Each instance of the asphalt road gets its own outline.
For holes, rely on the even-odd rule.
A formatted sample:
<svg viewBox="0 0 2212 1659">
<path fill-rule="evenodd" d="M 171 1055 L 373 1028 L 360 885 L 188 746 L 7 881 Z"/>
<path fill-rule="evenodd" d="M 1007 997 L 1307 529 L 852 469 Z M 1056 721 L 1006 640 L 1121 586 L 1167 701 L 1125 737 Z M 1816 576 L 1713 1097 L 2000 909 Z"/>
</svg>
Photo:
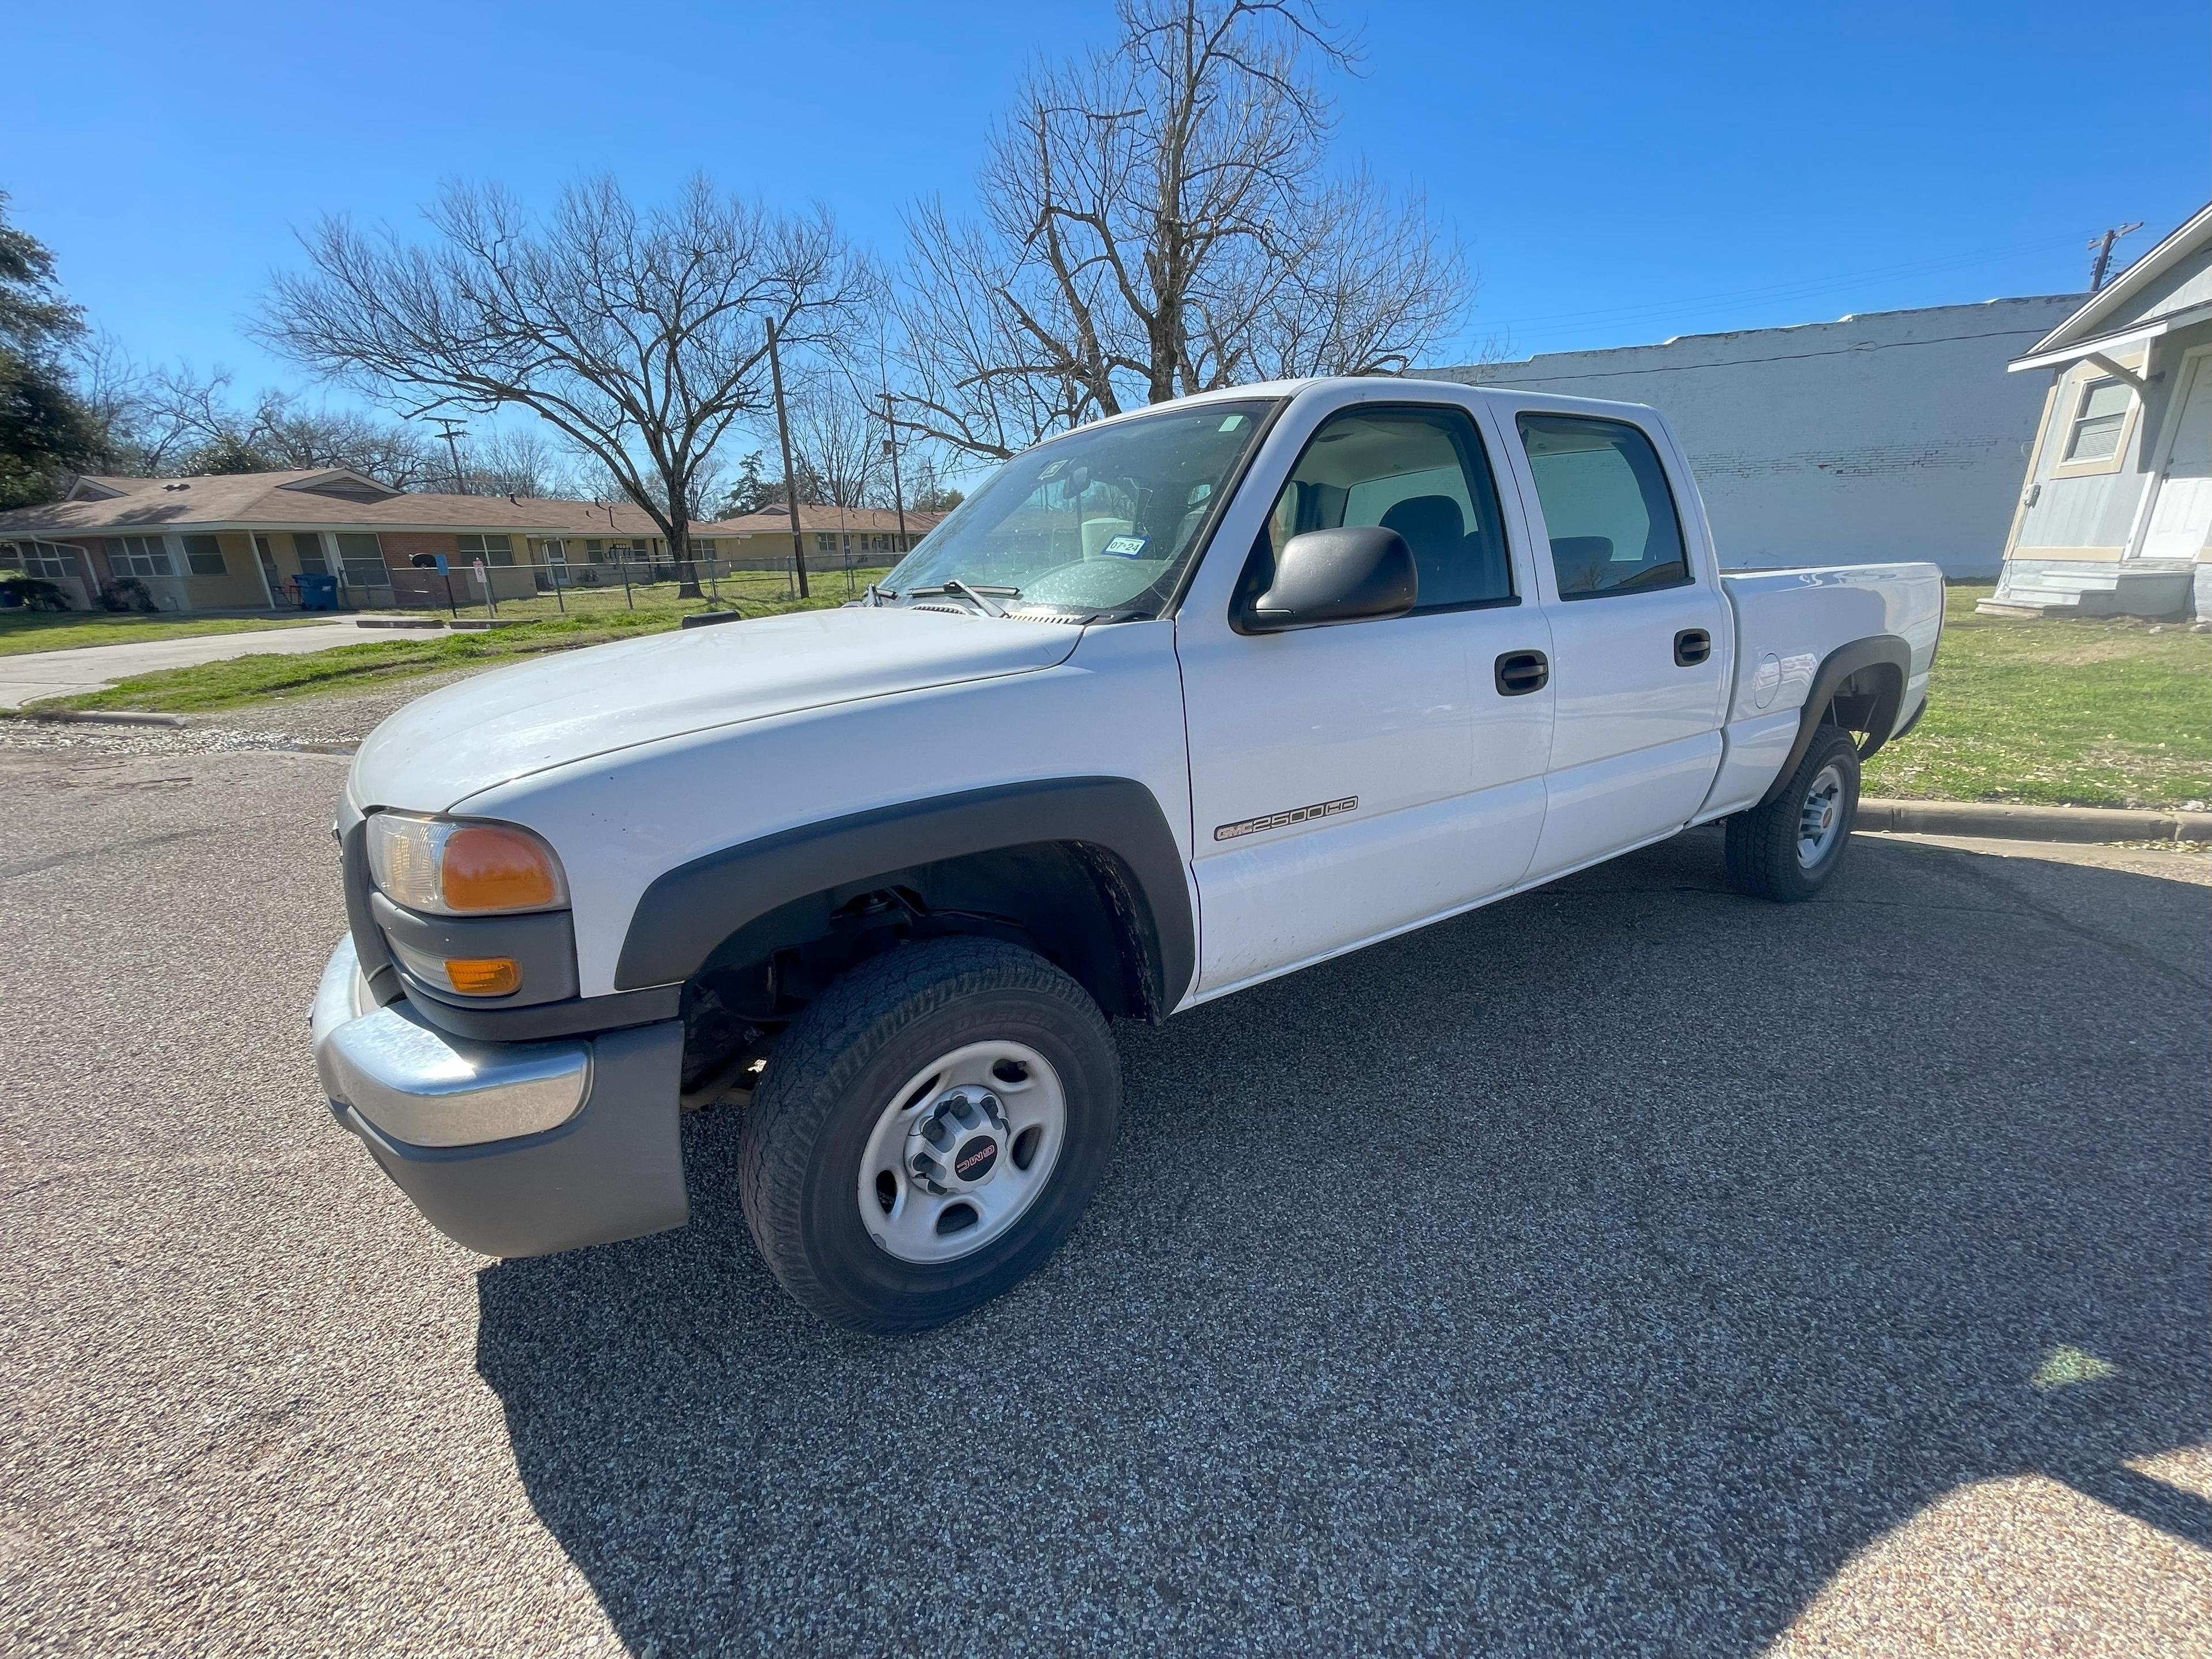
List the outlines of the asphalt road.
<svg viewBox="0 0 2212 1659">
<path fill-rule="evenodd" d="M 323 1110 L 305 1051 L 305 1002 L 342 917 L 327 822 L 344 760 L 295 753 L 0 752 L 0 1650 L 11 1654 L 1376 1653 L 2194 1653 L 2211 1644 L 2209 944 L 2202 869 L 2145 853 L 2082 863 L 1863 839 L 1822 902 L 1781 908 L 1726 896 L 1704 834 L 1121 1038 L 1130 1090 L 1115 1168 L 1071 1244 L 1018 1291 L 957 1327 L 899 1341 L 832 1334 L 787 1305 L 759 1266 L 734 1205 L 728 1116 L 689 1125 L 696 1223 L 684 1232 L 552 1260 L 491 1265 L 434 1237 Z"/>
</svg>

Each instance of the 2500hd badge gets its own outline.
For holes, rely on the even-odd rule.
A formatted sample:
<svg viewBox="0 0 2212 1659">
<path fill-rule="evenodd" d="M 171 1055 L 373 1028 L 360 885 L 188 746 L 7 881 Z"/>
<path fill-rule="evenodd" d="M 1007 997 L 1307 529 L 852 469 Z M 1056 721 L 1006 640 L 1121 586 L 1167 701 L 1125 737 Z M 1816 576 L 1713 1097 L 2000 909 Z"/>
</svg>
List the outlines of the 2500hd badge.
<svg viewBox="0 0 2212 1659">
<path fill-rule="evenodd" d="M 1358 805 L 1357 796 L 1346 798 L 1221 825 L 1213 831 L 1214 841 L 1223 842 L 1262 831 L 1305 823 L 1321 817 L 1352 811 Z"/>
</svg>

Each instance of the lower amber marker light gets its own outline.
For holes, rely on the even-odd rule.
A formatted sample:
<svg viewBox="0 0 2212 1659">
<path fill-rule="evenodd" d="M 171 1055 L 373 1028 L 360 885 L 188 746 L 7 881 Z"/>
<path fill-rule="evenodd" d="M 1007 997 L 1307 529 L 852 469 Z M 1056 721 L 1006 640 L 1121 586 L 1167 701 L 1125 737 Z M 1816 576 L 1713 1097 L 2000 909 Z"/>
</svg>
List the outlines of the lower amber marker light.
<svg viewBox="0 0 2212 1659">
<path fill-rule="evenodd" d="M 453 990 L 467 994 L 495 995 L 510 994 L 520 988 L 521 975 L 518 963 L 508 958 L 486 958 L 483 959 L 447 959 L 443 964 Z"/>
</svg>

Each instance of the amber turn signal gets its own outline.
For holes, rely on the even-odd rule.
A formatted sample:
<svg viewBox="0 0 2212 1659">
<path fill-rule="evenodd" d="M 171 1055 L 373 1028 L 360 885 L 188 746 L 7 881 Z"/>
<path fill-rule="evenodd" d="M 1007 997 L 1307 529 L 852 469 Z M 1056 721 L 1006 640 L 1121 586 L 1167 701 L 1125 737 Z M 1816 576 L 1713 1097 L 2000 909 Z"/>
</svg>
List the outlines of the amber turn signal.
<svg viewBox="0 0 2212 1659">
<path fill-rule="evenodd" d="M 522 976 L 518 964 L 511 958 L 486 958 L 483 959 L 445 959 L 444 968 L 453 989 L 462 994 L 479 995 L 504 995 L 520 989 Z"/>
<path fill-rule="evenodd" d="M 445 908 L 453 912 L 518 911 L 547 908 L 562 901 L 562 881 L 548 850 L 534 836 L 518 830 L 492 824 L 463 824 L 453 828 L 443 841 L 441 887 Z"/>
</svg>

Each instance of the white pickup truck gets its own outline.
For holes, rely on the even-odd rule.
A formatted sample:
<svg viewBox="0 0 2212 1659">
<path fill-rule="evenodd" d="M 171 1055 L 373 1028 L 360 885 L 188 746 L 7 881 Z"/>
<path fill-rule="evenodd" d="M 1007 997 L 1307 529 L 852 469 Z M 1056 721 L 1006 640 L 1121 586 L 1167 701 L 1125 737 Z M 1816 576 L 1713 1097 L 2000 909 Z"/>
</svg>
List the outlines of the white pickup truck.
<svg viewBox="0 0 2212 1659">
<path fill-rule="evenodd" d="M 1741 890 L 1785 901 L 1813 895 L 1845 855 L 1863 758 L 1918 719 L 1942 623 L 1941 575 L 1923 563 L 1722 574 L 1693 481 L 1665 421 L 1650 408 L 1412 380 L 1358 378 L 1256 386 L 1151 408 L 1066 434 L 1009 461 L 856 605 L 665 634 L 509 668 L 431 694 L 385 722 L 358 751 L 338 817 L 350 927 L 317 993 L 312 1041 L 331 1109 L 435 1226 L 488 1255 L 535 1255 L 678 1227 L 689 1216 L 678 1116 L 685 1107 L 733 1103 L 744 1212 L 768 1265 L 796 1299 L 836 1322 L 879 1331 L 931 1326 L 970 1310 L 1035 1269 L 1077 1223 L 1112 1152 L 1121 1089 L 1109 1018 L 1153 1019 L 1500 898 L 1711 820 L 1725 820 L 1727 873 Z"/>
</svg>

